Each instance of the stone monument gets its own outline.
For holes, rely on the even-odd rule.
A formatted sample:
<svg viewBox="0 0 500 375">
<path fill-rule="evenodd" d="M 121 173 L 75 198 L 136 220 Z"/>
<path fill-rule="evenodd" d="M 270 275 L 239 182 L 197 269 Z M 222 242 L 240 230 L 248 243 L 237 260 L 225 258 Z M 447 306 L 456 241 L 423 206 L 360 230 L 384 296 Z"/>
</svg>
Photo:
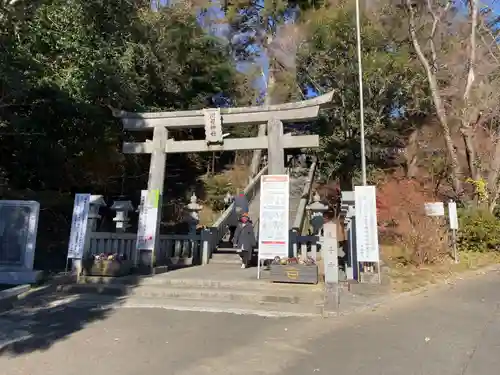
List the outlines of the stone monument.
<svg viewBox="0 0 500 375">
<path fill-rule="evenodd" d="M 33 270 L 37 231 L 40 206 L 38 202 L 32 201 L 2 200 L 0 203 L 0 284 L 5 284 L 14 285 L 35 283 L 41 278 L 41 271 L 37 271 Z"/>
</svg>

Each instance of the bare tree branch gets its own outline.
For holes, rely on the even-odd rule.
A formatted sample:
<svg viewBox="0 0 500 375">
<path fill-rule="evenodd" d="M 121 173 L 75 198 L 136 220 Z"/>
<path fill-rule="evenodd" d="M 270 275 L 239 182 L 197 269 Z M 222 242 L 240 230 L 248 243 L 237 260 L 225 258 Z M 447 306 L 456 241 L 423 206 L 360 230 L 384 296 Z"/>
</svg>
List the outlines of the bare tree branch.
<svg viewBox="0 0 500 375">
<path fill-rule="evenodd" d="M 468 71 L 468 75 L 467 82 L 464 94 L 464 98 L 466 106 L 467 106 L 470 94 L 475 78 L 474 70 L 476 62 L 476 40 L 478 13 L 478 0 L 470 0 L 471 14 L 471 26 L 470 41 L 469 52 Z"/>
<path fill-rule="evenodd" d="M 432 57 L 432 61 L 431 65 L 435 73 L 438 69 L 437 62 L 437 54 L 434 41 L 435 36 L 438 26 L 442 19 L 442 18 L 451 7 L 451 2 L 450 0 L 442 10 L 439 15 L 433 10 L 432 4 L 431 0 L 427 0 L 427 8 L 433 19 L 432 29 L 429 38 L 430 45 Z"/>
<path fill-rule="evenodd" d="M 420 61 L 425 70 L 435 108 L 443 134 L 448 154 L 450 157 L 453 187 L 456 195 L 460 197 L 462 195 L 461 170 L 457 154 L 454 143 L 452 139 L 444 102 L 441 95 L 440 90 L 435 72 L 425 55 L 421 47 L 416 30 L 415 10 L 411 0 L 406 0 L 406 5 L 409 15 L 409 31 L 413 46 Z"/>
</svg>

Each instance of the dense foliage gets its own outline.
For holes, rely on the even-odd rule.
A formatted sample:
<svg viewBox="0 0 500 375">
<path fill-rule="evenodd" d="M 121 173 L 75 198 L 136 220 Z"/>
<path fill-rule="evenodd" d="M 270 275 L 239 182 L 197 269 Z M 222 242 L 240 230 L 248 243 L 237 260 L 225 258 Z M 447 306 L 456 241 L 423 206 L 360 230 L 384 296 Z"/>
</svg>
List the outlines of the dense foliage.
<svg viewBox="0 0 500 375">
<path fill-rule="evenodd" d="M 229 101 L 239 101 L 242 85 L 226 46 L 218 40 L 205 34 L 197 24 L 195 17 L 185 8 L 165 8 L 160 12 L 150 11 L 147 1 L 112 1 L 52 0 L 30 6 L 30 13 L 14 13 L 2 23 L 2 38 L 0 118 L 1 122 L 0 141 L 2 145 L 0 168 L 6 177 L 10 188 L 67 191 L 74 189 L 98 191 L 111 183 L 110 178 L 121 175 L 125 161 L 120 152 L 121 134 L 120 124 L 112 116 L 108 106 L 128 110 L 183 109 L 213 106 L 212 98 L 221 94 Z M 137 169 L 128 164 L 125 169 L 131 175 L 145 172 L 144 165 Z"/>
<path fill-rule="evenodd" d="M 189 7 L 181 6 L 152 11 L 148 1 L 62 0 L 42 0 L 38 1 L 20 1 L 11 7 L 0 8 L 0 198 L 36 199 L 42 203 L 37 256 L 45 260 L 44 268 L 64 265 L 64 256 L 69 230 L 73 192 L 88 192 L 104 194 L 108 198 L 124 195 L 137 203 L 139 193 L 147 184 L 149 157 L 121 154 L 121 144 L 125 137 L 120 124 L 112 115 L 110 107 L 128 110 L 153 110 L 194 109 L 218 105 L 247 104 L 245 78 L 237 72 L 226 43 L 205 33 L 199 26 L 195 15 Z M 174 155 L 168 159 L 168 175 L 166 184 L 167 204 L 165 216 L 170 217 L 179 210 L 175 205 L 177 200 L 184 205 L 191 190 L 196 188 L 197 177 L 205 171 L 208 158 L 202 155 Z M 198 134 L 171 134 L 176 137 L 194 137 Z M 47 253 L 56 255 L 51 260 Z"/>
<path fill-rule="evenodd" d="M 360 116 L 358 72 L 355 25 L 355 13 L 353 7 L 347 6 L 309 13 L 306 31 L 309 37 L 299 52 L 298 65 L 298 81 L 306 91 L 314 81 L 316 90 L 327 91 L 334 90 L 335 94 L 331 109 L 324 112 L 323 116 L 317 124 L 317 130 L 322 138 L 320 154 L 327 179 L 342 178 L 344 187 L 350 187 L 360 169 Z M 379 12 L 376 17 L 370 14 L 363 18 L 363 37 L 362 50 L 364 97 L 365 135 L 368 148 L 368 164 L 370 168 L 385 167 L 391 164 L 384 150 L 405 147 L 405 137 L 418 126 L 419 116 L 425 108 L 427 101 L 420 99 L 424 96 L 426 87 L 419 67 L 412 62 L 411 53 L 408 45 L 391 38 L 391 28 L 385 27 L 379 20 L 385 15 Z"/>
<path fill-rule="evenodd" d="M 488 251 L 500 251 L 500 222 L 497 217 L 496 217 L 487 210 L 475 209 L 469 209 L 467 210 L 463 210 L 460 214 L 460 221 L 459 242 L 460 250 L 467 251 L 485 252 Z"/>
</svg>

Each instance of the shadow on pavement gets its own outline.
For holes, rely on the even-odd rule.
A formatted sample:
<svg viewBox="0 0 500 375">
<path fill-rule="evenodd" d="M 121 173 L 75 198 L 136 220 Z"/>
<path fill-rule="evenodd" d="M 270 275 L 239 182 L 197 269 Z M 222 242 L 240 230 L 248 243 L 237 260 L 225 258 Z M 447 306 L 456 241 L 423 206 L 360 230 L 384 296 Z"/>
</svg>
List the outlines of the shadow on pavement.
<svg viewBox="0 0 500 375">
<path fill-rule="evenodd" d="M 37 291 L 18 301 L 11 310 L 0 313 L 0 357 L 21 355 L 36 351 L 48 349 L 57 342 L 66 338 L 76 332 L 95 322 L 108 318 L 113 313 L 114 308 L 125 302 L 130 289 L 136 287 L 140 280 L 137 276 L 128 280 L 127 285 L 116 286 L 110 290 L 102 291 L 102 285 L 82 288 L 77 287 L 72 289 L 54 285 L 40 288 L 43 290 Z"/>
</svg>

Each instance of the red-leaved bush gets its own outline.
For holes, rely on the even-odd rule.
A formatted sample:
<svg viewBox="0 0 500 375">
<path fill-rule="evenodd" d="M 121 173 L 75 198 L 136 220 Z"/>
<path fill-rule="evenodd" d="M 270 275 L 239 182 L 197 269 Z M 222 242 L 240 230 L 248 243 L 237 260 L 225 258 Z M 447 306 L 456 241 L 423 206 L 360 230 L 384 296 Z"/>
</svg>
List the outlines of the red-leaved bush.
<svg viewBox="0 0 500 375">
<path fill-rule="evenodd" d="M 400 261 L 419 265 L 436 262 L 447 252 L 447 239 L 444 224 L 439 218 L 426 217 L 424 210 L 424 203 L 436 201 L 436 198 L 415 180 L 399 176 L 395 174 L 381 180 L 377 188 L 377 204 L 379 231 L 382 243 L 398 245 L 402 251 Z"/>
</svg>

